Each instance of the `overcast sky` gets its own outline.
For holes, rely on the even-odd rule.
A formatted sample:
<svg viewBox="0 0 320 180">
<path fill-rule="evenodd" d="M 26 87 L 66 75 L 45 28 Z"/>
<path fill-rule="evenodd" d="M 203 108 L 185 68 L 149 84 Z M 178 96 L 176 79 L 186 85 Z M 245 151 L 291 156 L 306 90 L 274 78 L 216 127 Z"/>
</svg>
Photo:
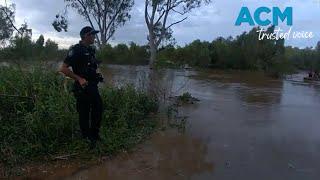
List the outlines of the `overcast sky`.
<svg viewBox="0 0 320 180">
<path fill-rule="evenodd" d="M 242 6 L 247 6 L 252 12 L 257 8 L 261 6 L 273 7 L 277 6 L 283 9 L 289 6 L 293 7 L 293 22 L 292 31 L 312 31 L 315 36 L 313 39 L 291 39 L 286 41 L 286 45 L 301 47 L 311 46 L 315 46 L 320 37 L 320 0 L 237 0 L 214 0 L 211 4 L 195 9 L 189 14 L 187 20 L 173 27 L 174 34 L 177 44 L 182 46 L 196 39 L 211 41 L 220 36 L 227 37 L 231 35 L 235 36 L 240 34 L 244 31 L 249 31 L 252 27 L 247 25 L 237 26 L 234 25 L 240 10 Z M 77 15 L 73 9 L 69 9 L 68 18 L 69 16 L 69 27 L 68 32 L 56 32 L 51 25 L 56 14 L 63 11 L 65 6 L 64 0 L 7 0 L 7 3 L 16 3 L 16 23 L 19 27 L 23 22 L 27 22 L 29 26 L 33 31 L 33 39 L 37 39 L 41 33 L 44 35 L 45 39 L 49 38 L 58 42 L 60 48 L 66 48 L 79 41 L 79 32 L 82 26 L 88 25 L 81 16 Z M 147 31 L 144 19 L 144 0 L 135 0 L 135 4 L 131 12 L 132 18 L 122 27 L 117 30 L 114 37 L 110 42 L 112 44 L 123 43 L 127 43 L 131 41 L 141 44 L 146 44 Z M 278 25 L 286 31 L 290 28 L 284 24 Z M 180 19 L 180 16 L 174 16 L 170 20 Z M 0 0 L 1 4 L 4 5 L 4 0 Z"/>
</svg>

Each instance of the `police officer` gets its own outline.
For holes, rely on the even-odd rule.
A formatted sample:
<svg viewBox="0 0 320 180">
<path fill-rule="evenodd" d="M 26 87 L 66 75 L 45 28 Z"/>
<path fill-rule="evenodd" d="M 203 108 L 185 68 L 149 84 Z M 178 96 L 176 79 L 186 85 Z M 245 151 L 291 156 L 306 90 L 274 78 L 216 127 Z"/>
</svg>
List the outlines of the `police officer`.
<svg viewBox="0 0 320 180">
<path fill-rule="evenodd" d="M 95 142 L 100 139 L 99 133 L 100 125 L 102 117 L 102 101 L 98 89 L 98 83 L 103 80 L 102 75 L 96 72 L 99 63 L 95 57 L 95 50 L 92 46 L 94 42 L 95 36 L 99 31 L 97 31 L 90 27 L 86 25 L 80 32 L 81 41 L 75 45 L 70 48 L 68 54 L 60 68 L 61 72 L 75 80 L 73 90 L 76 100 L 76 106 L 79 116 L 79 122 L 82 135 L 83 138 L 88 138 L 91 142 Z M 91 117 L 91 123 L 89 127 L 89 117 Z M 71 66 L 72 67 L 72 71 L 68 68 Z"/>
</svg>

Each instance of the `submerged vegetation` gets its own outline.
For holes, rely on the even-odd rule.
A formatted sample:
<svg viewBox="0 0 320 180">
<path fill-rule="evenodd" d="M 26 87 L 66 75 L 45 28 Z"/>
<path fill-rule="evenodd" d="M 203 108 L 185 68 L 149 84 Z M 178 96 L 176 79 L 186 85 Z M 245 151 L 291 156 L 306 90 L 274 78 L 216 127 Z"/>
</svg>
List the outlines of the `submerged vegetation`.
<svg viewBox="0 0 320 180">
<path fill-rule="evenodd" d="M 48 161 L 54 156 L 76 153 L 83 154 L 94 154 L 96 157 L 104 154 L 110 155 L 119 151 L 129 149 L 139 142 L 152 131 L 156 124 L 150 113 L 157 111 L 157 102 L 149 97 L 143 92 L 138 91 L 130 86 L 123 87 L 118 89 L 110 87 L 101 88 L 101 94 L 104 106 L 103 119 L 100 133 L 102 140 L 97 146 L 96 150 L 90 150 L 87 143 L 81 139 L 78 123 L 77 113 L 75 107 L 75 100 L 70 90 L 71 82 L 66 81 L 62 76 L 55 72 L 46 69 L 36 68 L 28 72 L 17 67 L 0 67 L 0 120 L 1 124 L 0 129 L 0 165 L 6 168 L 6 173 L 12 173 L 12 169 L 37 159 Z"/>
</svg>

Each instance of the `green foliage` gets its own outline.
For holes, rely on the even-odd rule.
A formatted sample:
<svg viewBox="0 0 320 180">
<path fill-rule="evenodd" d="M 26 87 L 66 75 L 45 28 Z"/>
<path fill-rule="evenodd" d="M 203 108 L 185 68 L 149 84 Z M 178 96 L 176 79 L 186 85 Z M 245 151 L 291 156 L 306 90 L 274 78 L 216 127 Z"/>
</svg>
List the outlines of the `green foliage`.
<svg viewBox="0 0 320 180">
<path fill-rule="evenodd" d="M 8 61 L 37 61 L 42 60 L 40 61 L 60 60 L 60 61 L 65 58 L 67 51 L 68 50 L 62 50 L 58 49 L 58 44 L 55 42 L 49 39 L 45 42 L 43 35 L 40 35 L 37 41 L 33 42 L 31 39 L 31 31 L 32 30 L 28 29 L 30 31 L 27 33 L 22 34 L 24 35 L 17 34 L 13 37 L 11 38 L 9 46 L 5 47 L 0 50 L 0 58 L 5 60 Z"/>
<path fill-rule="evenodd" d="M 186 59 L 187 63 L 188 64 L 192 66 L 197 66 L 204 67 L 208 66 L 209 63 L 210 65 L 210 52 L 209 47 L 210 43 L 205 41 L 203 42 L 200 41 L 200 40 L 196 40 L 186 46 L 185 47 L 185 52 L 188 59 Z"/>
<path fill-rule="evenodd" d="M 97 52 L 97 58 L 103 61 L 104 62 L 111 64 L 133 64 L 137 65 L 142 64 L 147 64 L 148 60 L 148 55 L 147 51 L 146 46 L 139 46 L 132 42 L 131 42 L 129 46 L 129 47 L 125 44 L 119 44 L 114 47 L 108 44 L 102 48 L 102 49 Z"/>
<path fill-rule="evenodd" d="M 58 44 L 55 42 L 49 39 L 48 39 L 45 44 L 45 49 L 44 47 L 43 51 L 46 57 L 53 57 L 58 54 L 55 53 L 59 52 L 58 49 Z"/>
<path fill-rule="evenodd" d="M 0 41 L 1 45 L 4 45 L 6 40 L 7 40 L 11 37 L 13 32 L 13 28 L 12 23 L 14 22 L 15 10 L 15 4 L 13 4 L 8 7 L 7 7 L 0 5 Z"/>
<path fill-rule="evenodd" d="M 87 145 L 80 137 L 77 114 L 75 107 L 75 99 L 69 90 L 72 83 L 57 73 L 47 69 L 35 68 L 33 70 L 27 71 L 13 67 L 1 67 L 0 70 L 0 134 L 0 164 L 4 164 L 6 168 L 11 168 L 39 158 L 48 157 L 58 154 L 65 153 L 93 154 L 88 149 Z M 149 113 L 157 110 L 157 103 L 141 92 L 136 91 L 133 87 L 128 86 L 120 89 L 110 88 L 112 87 L 101 89 L 101 95 L 103 99 L 104 108 L 102 126 L 101 131 L 102 141 L 93 153 L 98 155 L 117 152 L 122 149 L 126 149 L 131 147 L 142 140 L 144 136 L 151 132 L 155 125 L 155 121 L 148 118 Z"/>
<path fill-rule="evenodd" d="M 46 72 L 39 69 L 35 69 L 31 72 L 22 70 L 17 68 L 0 68 L 0 86 L 1 124 L 2 124 L 0 132 L 2 138 L 0 144 L 0 158 L 2 163 L 12 165 L 24 160 L 32 159 L 38 156 L 47 155 L 55 152 L 72 139 L 76 120 L 74 105 L 74 101 L 69 93 L 64 90 L 63 82 L 63 78 L 50 71 Z"/>
<path fill-rule="evenodd" d="M 103 116 L 102 137 L 108 143 L 104 144 L 108 146 L 107 152 L 108 151 L 112 153 L 120 149 L 127 149 L 131 147 L 137 143 L 141 141 L 145 134 L 149 133 L 155 125 L 155 122 L 151 121 L 150 119 L 146 119 L 146 115 L 157 110 L 157 105 L 156 101 L 151 100 L 147 95 L 141 92 L 137 92 L 132 86 L 128 86 L 119 89 L 115 89 L 109 88 L 104 91 L 102 91 L 101 95 L 104 101 L 104 105 L 105 109 Z"/>
<path fill-rule="evenodd" d="M 317 47 L 314 49 L 310 47 L 308 47 L 304 49 L 294 48 L 290 46 L 286 47 L 285 51 L 285 55 L 288 60 L 293 63 L 294 66 L 299 69 L 304 70 L 320 70 L 320 57 L 319 40 Z"/>
<path fill-rule="evenodd" d="M 98 38 L 97 42 L 100 49 L 101 48 L 106 45 L 108 41 L 114 34 L 117 28 L 122 26 L 131 18 L 130 11 L 134 4 L 134 0 L 108 0 L 110 1 L 102 0 L 88 0 L 84 1 L 74 0 L 63 0 L 66 4 L 66 8 L 72 8 L 89 23 L 89 21 L 92 27 L 92 22 L 95 22 L 100 31 L 100 35 L 96 37 Z M 67 31 L 68 25 L 67 13 L 65 10 L 65 13 L 56 15 L 56 18 L 52 24 L 56 31 L 61 32 L 62 30 Z"/>
<path fill-rule="evenodd" d="M 37 43 L 35 43 L 38 48 L 43 48 L 44 44 L 44 36 L 42 35 L 40 35 L 36 42 Z"/>
<path fill-rule="evenodd" d="M 56 18 L 53 22 L 52 25 L 57 32 L 61 32 L 63 29 L 66 33 L 67 31 L 69 22 L 68 21 L 66 17 L 66 12 L 63 14 L 58 14 L 57 13 Z"/>
</svg>

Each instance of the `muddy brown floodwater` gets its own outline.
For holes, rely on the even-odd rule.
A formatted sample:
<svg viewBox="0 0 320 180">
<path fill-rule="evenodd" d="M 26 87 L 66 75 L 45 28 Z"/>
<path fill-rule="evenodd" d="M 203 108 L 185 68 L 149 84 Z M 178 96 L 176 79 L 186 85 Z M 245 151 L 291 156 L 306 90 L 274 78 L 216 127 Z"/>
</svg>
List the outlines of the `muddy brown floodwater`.
<svg viewBox="0 0 320 180">
<path fill-rule="evenodd" d="M 303 82 L 303 75 L 290 76 L 288 80 L 275 80 L 267 78 L 258 73 L 242 72 L 228 72 L 208 70 L 206 71 L 166 70 L 162 76 L 168 90 L 177 95 L 187 91 L 200 100 L 197 104 L 180 107 L 180 114 L 187 116 L 186 127 L 184 133 L 179 132 L 172 129 L 157 132 L 148 140 L 131 153 L 122 153 L 115 158 L 100 165 L 76 172 L 65 179 L 206 179 L 232 180 L 237 179 L 282 180 L 286 179 L 291 180 L 315 180 L 320 179 L 320 88 L 319 84 Z M 137 87 L 143 85 L 142 80 L 147 68 L 142 66 L 109 66 L 103 70 L 109 81 L 116 85 L 127 83 L 132 83 Z"/>
</svg>

